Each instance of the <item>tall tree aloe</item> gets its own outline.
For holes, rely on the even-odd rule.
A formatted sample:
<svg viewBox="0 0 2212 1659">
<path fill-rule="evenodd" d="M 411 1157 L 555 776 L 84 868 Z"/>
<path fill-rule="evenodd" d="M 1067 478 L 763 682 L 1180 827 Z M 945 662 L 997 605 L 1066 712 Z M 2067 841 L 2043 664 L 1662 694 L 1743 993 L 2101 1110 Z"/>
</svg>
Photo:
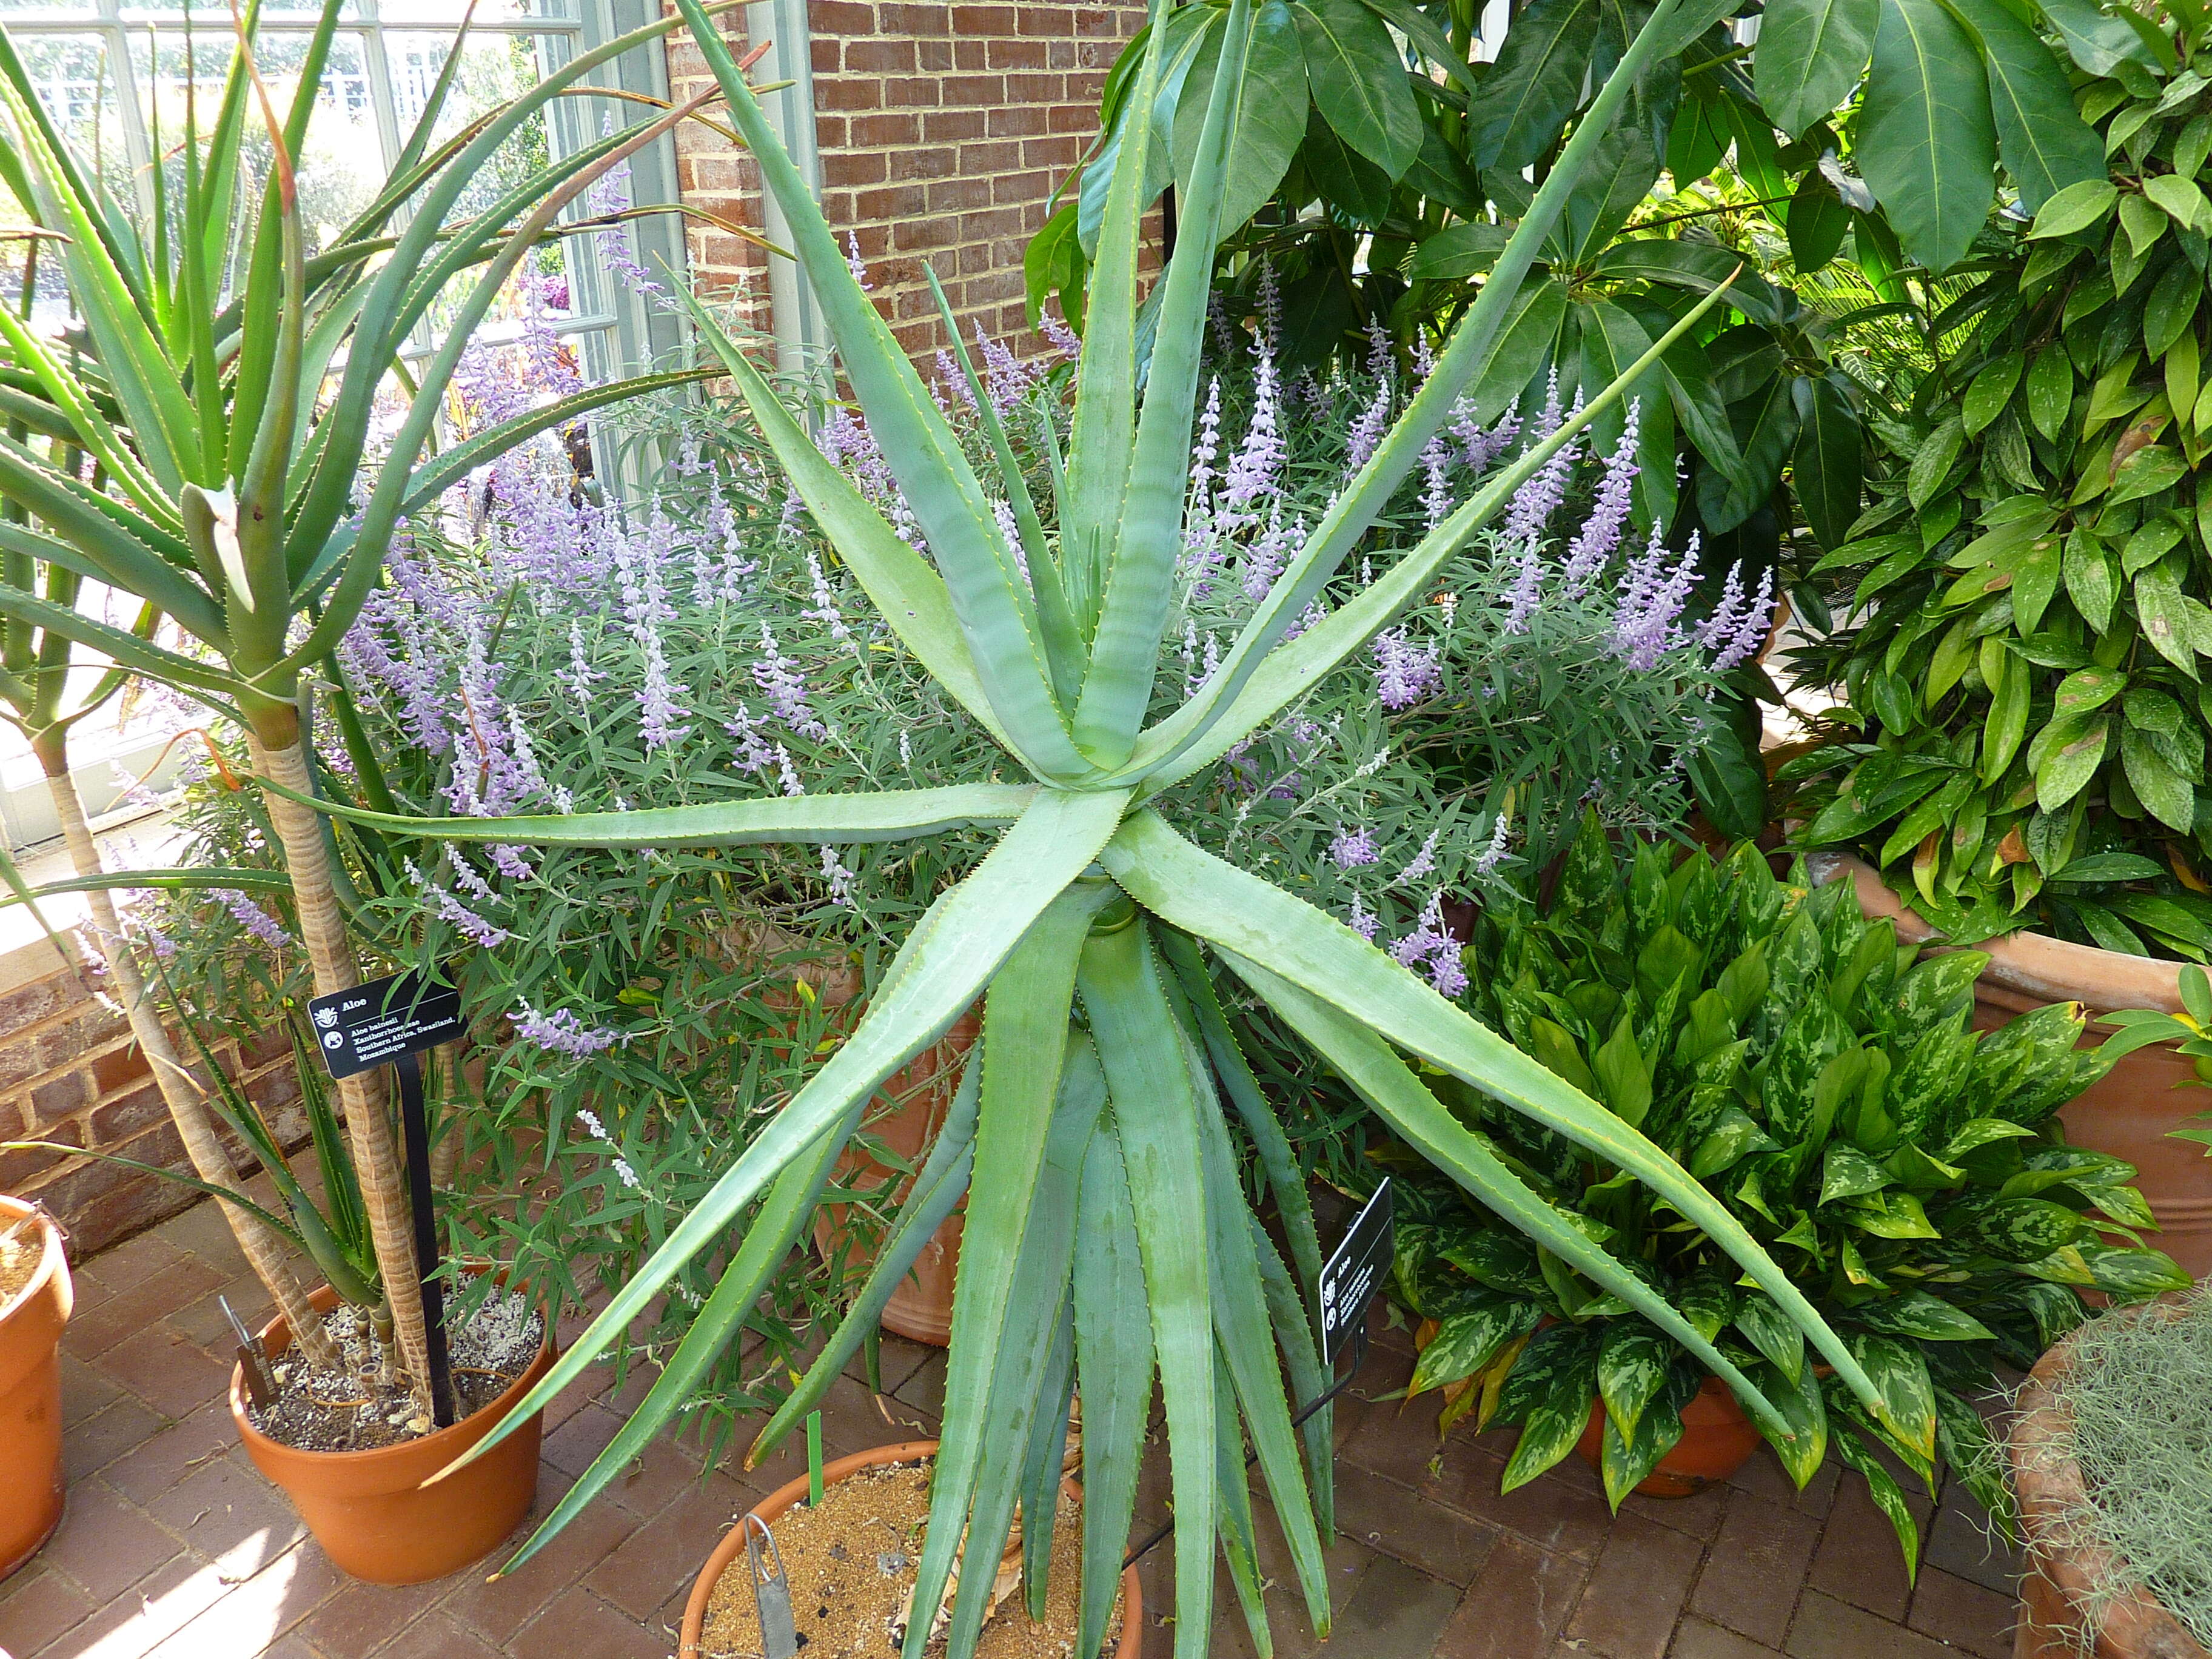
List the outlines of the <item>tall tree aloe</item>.
<svg viewBox="0 0 2212 1659">
<path fill-rule="evenodd" d="M 1699 1354 L 1765 1420 L 1781 1419 L 1723 1355 L 1626 1267 L 1563 1222 L 1419 1085 L 1402 1054 L 1454 1074 L 1555 1128 L 1651 1188 L 1736 1257 L 1875 1412 L 1881 1398 L 1847 1350 L 1747 1233 L 1665 1154 L 1329 916 L 1194 846 L 1151 803 L 1169 785 L 1210 764 L 1364 644 L 1577 427 L 1532 451 L 1348 602 L 1285 642 L 1489 356 L 1522 278 L 1676 8 L 1663 0 L 1589 112 L 1412 407 L 1309 538 L 1219 667 L 1170 715 L 1146 726 L 1182 524 L 1215 209 L 1253 19 L 1250 0 L 1233 0 L 1180 241 L 1139 329 L 1139 227 L 1157 134 L 1136 122 L 1114 161 L 1054 539 L 1004 452 L 1017 537 L 1000 532 L 983 484 L 859 283 L 698 0 L 678 0 L 793 231 L 854 391 L 930 550 L 920 554 L 825 460 L 743 353 L 696 307 L 696 318 L 811 512 L 900 638 L 1035 781 L 552 817 L 431 820 L 348 812 L 389 832 L 547 846 L 635 847 L 899 841 L 967 823 L 1007 826 L 980 866 L 939 897 L 905 940 L 864 1018 L 558 1363 L 525 1409 L 573 1382 L 691 1257 L 743 1228 L 732 1261 L 642 1405 L 516 1559 L 530 1556 L 680 1410 L 798 1237 L 872 1091 L 982 998 L 981 1056 L 847 1326 L 755 1448 L 778 1438 L 821 1393 L 954 1196 L 969 1196 L 939 1453 L 915 1605 L 935 1605 L 962 1540 L 994 1552 L 1023 1492 L 1048 1492 L 1070 1387 L 1084 1399 L 1085 1584 L 1079 1652 L 1097 1652 L 1126 1540 L 1154 1376 L 1165 1398 L 1176 1522 L 1177 1656 L 1206 1651 L 1216 1535 L 1251 1589 L 1241 1436 L 1249 1435 L 1317 1628 L 1326 1629 L 1327 1436 L 1309 1436 L 1302 1461 L 1284 1378 L 1303 1397 L 1322 1385 L 1307 1310 L 1319 1243 L 1282 1135 L 1227 1036 L 1203 962 L 1209 950 L 1328 1057 L 1445 1171 Z M 1282 1261 L 1240 1192 L 1221 1095 L 1260 1151 L 1296 1261 Z M 991 1576 L 963 1573 L 951 1602 L 951 1652 L 973 1652 Z M 1163 70 L 1157 43 L 1139 68 L 1138 106 L 1150 107 Z M 931 1621 L 917 1616 L 905 1645 L 916 1659 Z"/>
<path fill-rule="evenodd" d="M 456 210 L 497 153 L 556 97 L 590 94 L 585 76 L 675 25 L 670 18 L 576 57 L 530 90 L 431 143 L 463 56 L 459 37 L 392 172 L 362 214 L 310 258 L 291 163 L 301 149 L 343 6 L 326 0 L 282 118 L 256 71 L 248 18 L 215 120 L 203 131 L 188 96 L 180 153 L 181 200 L 169 200 L 167 167 L 155 169 L 151 222 L 136 224 L 59 131 L 5 29 L 0 29 L 0 180 L 54 239 L 82 336 L 80 356 L 0 309 L 0 418 L 16 423 L 1 440 L 0 607 L 14 638 L 39 629 L 65 669 L 68 643 L 100 653 L 118 671 L 155 678 L 232 716 L 246 730 L 287 864 L 290 895 L 319 993 L 358 983 L 327 827 L 301 801 L 316 792 L 302 734 L 302 672 L 325 658 L 377 582 L 386 546 L 404 518 L 508 447 L 606 402 L 692 377 L 672 374 L 613 383 L 526 413 L 429 456 L 446 390 L 475 329 L 518 268 L 592 182 L 705 101 L 703 98 L 532 169 L 473 215 Z M 339 1088 L 405 1382 L 426 1408 L 428 1376 L 422 1307 L 387 1107 L 378 1076 L 344 1080 Z M 171 649 L 75 606 L 78 583 L 99 583 L 172 620 L 197 649 Z M 415 374 L 396 433 L 375 425 L 402 349 L 435 303 L 445 335 Z M 272 173 L 264 189 L 252 179 L 245 135 L 255 122 L 267 127 Z M 86 839 L 77 886 L 107 883 Z M 228 872 L 166 878 L 241 885 Z M 59 446 L 44 452 L 27 440 L 35 430 Z"/>
</svg>

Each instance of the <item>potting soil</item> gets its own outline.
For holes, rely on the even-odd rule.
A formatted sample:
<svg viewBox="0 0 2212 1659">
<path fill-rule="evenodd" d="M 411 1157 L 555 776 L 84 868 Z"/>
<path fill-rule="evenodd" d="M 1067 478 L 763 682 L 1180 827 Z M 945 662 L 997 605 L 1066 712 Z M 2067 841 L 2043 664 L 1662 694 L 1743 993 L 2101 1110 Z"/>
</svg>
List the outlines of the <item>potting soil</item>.
<svg viewBox="0 0 2212 1659">
<path fill-rule="evenodd" d="M 865 1470 L 827 1487 L 820 1506 L 796 1505 L 771 1524 L 790 1589 L 803 1659 L 883 1659 L 900 1649 L 892 1632 L 914 1585 L 928 1511 L 928 1465 L 921 1463 Z M 1045 1621 L 1033 1624 L 1027 1615 L 1024 1589 L 1008 1598 L 983 1627 L 976 1659 L 1072 1659 L 1078 1629 L 1081 1565 L 1081 1508 L 1064 1494 L 1055 1516 Z M 760 1629 L 745 1556 L 741 1552 L 714 1588 L 702 1634 L 701 1659 L 761 1659 Z M 1113 1652 L 1121 1616 L 1118 1607 L 1105 1648 Z"/>
<path fill-rule="evenodd" d="M 433 1432 L 433 1426 L 416 1414 L 409 1395 L 379 1389 L 375 1383 L 368 1318 L 358 1310 L 342 1304 L 323 1316 L 324 1330 L 346 1360 L 348 1370 L 311 1371 L 290 1348 L 276 1357 L 276 1401 L 266 1410 L 248 1406 L 248 1414 L 257 1430 L 283 1444 L 302 1450 L 354 1451 L 392 1445 Z M 529 1368 L 543 1341 L 543 1317 L 520 1292 L 494 1292 L 467 1318 L 449 1325 L 448 1345 L 458 1422 L 497 1399 Z"/>
<path fill-rule="evenodd" d="M 43 1236 L 38 1226 L 25 1226 L 12 1236 L 0 1228 L 0 1309 L 10 1303 L 35 1276 L 43 1249 Z"/>
</svg>

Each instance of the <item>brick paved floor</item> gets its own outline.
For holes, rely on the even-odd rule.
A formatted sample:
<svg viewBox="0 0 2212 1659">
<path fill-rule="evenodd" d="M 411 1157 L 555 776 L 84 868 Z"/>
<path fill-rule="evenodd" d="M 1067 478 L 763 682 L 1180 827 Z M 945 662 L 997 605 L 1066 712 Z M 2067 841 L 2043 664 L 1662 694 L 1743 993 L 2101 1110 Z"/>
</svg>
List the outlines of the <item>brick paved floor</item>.
<svg viewBox="0 0 2212 1659">
<path fill-rule="evenodd" d="M 0 1586 L 0 1656 L 15 1659 L 663 1659 L 694 1573 L 730 1520 L 792 1473 L 793 1456 L 742 1480 L 662 1443 L 550 1547 L 511 1578 L 488 1585 L 483 1564 L 436 1583 L 392 1590 L 350 1583 L 331 1566 L 240 1449 L 224 1404 L 217 1291 L 251 1319 L 262 1303 L 218 1215 L 204 1204 L 82 1265 L 64 1364 L 70 1497 L 64 1525 L 35 1561 Z M 1401 1339 L 1386 1335 L 1340 1414 L 1339 1541 L 1328 1559 L 1337 1631 L 1327 1646 L 1315 1643 L 1291 1591 L 1273 1589 L 1277 1653 L 1291 1659 L 1323 1650 L 1354 1659 L 1933 1659 L 1956 1652 L 2000 1659 L 2009 1651 L 2011 1564 L 1986 1545 L 1968 1505 L 1936 1510 L 1916 1586 L 1908 1586 L 1891 1534 L 1855 1480 L 1794 1492 L 1765 1453 L 1731 1484 L 1674 1504 L 1635 1498 L 1614 1518 L 1578 1460 L 1501 1498 L 1502 1436 L 1435 1437 L 1426 1401 L 1407 1412 L 1374 1397 L 1402 1385 L 1410 1364 Z M 825 1442 L 835 1453 L 935 1431 L 942 1355 L 887 1338 L 881 1401 L 855 1379 L 840 1382 L 825 1412 Z M 548 1413 L 540 1510 L 565 1489 L 614 1431 L 621 1402 L 602 1380 L 577 1386 Z M 1211 1653 L 1244 1659 L 1254 1650 L 1224 1580 Z M 1172 1601 L 1164 1549 L 1146 1562 L 1146 1604 L 1155 1619 Z M 1164 1471 L 1151 1471 L 1142 1501 L 1146 1525 L 1163 1513 Z M 1146 1659 L 1169 1653 L 1168 1627 L 1146 1631 Z M 1287 1579 L 1278 1544 L 1267 1565 Z"/>
</svg>

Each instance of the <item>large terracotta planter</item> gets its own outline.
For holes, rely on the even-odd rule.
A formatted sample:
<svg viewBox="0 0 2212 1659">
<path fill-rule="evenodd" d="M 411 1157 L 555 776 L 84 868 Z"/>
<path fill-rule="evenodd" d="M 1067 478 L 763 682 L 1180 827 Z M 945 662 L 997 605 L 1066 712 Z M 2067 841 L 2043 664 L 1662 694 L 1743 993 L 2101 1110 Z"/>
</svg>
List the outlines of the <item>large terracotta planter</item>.
<svg viewBox="0 0 2212 1659">
<path fill-rule="evenodd" d="M 2073 1339 L 2068 1338 L 2042 1357 L 2016 1401 L 2017 1413 L 2006 1446 L 2030 1565 L 2021 1581 L 2021 1613 L 2015 1631 L 2014 1659 L 2212 1659 L 2179 1620 L 2145 1592 L 2128 1590 L 2125 1568 L 2105 1550 L 2065 1536 L 2064 1518 L 2085 1499 L 2082 1474 L 2070 1455 L 2070 1415 L 2058 1390 L 2072 1359 Z M 2106 1315 L 2106 1319 L 2158 1318 L 2167 1315 L 2181 1298 L 2172 1293 L 2154 1303 Z M 2077 1603 L 2094 1590 L 2100 1605 L 2094 1644 L 2086 1648 Z"/>
<path fill-rule="evenodd" d="M 884 1086 L 880 1097 L 897 1103 L 890 1112 L 868 1124 L 867 1132 L 913 1165 L 920 1165 L 944 1122 L 958 1084 L 961 1064 L 980 1033 L 980 1018 L 972 1012 Z M 948 1345 L 965 1200 L 922 1247 L 910 1272 L 889 1298 L 879 1321 L 884 1328 L 918 1342 L 940 1346 Z M 840 1157 L 836 1179 L 842 1185 L 877 1190 L 873 1206 L 888 1217 L 905 1197 L 912 1180 L 857 1147 L 849 1147 Z M 843 1205 L 824 1205 L 815 1218 L 817 1248 L 829 1259 L 846 1237 Z M 867 1260 L 854 1249 L 848 1265 L 865 1270 Z"/>
<path fill-rule="evenodd" d="M 2137 1184 L 2160 1224 L 2154 1243 L 2196 1279 L 2212 1275 L 2212 1164 L 2198 1143 L 2172 1139 L 2169 1132 L 2212 1106 L 2212 1094 L 2179 1085 L 2196 1080 L 2193 1066 L 2169 1045 L 2137 1049 L 2059 1113 L 2067 1139 L 2074 1145 L 2125 1159 L 2137 1169 Z M 1991 958 L 1977 987 L 1977 1024 L 1988 1030 L 2032 1007 L 2079 1000 L 2093 1016 L 2132 1007 L 2183 1012 L 2179 987 L 2179 963 L 2119 954 L 2026 932 L 1974 945 Z M 1812 863 L 1818 880 L 1849 875 L 1865 914 L 1893 919 L 1900 940 L 1918 943 L 1935 938 L 1936 929 L 1905 906 L 1869 865 L 1844 854 L 1818 854 Z"/>
<path fill-rule="evenodd" d="M 35 1553 L 60 1522 L 64 1502 L 58 1345 L 73 1306 L 73 1287 L 58 1230 L 42 1215 L 36 1224 L 44 1243 L 33 1277 L 0 1313 L 0 1579 L 13 1572 Z M 0 1195 L 0 1229 L 34 1212 L 33 1205 Z"/>
<path fill-rule="evenodd" d="M 702 1659 L 701 1640 L 713 1591 L 724 1571 L 745 1551 L 745 1528 L 741 1519 L 727 1531 L 697 1577 L 684 1613 L 678 1659 Z M 825 1486 L 866 1469 L 889 1464 L 912 1463 L 934 1455 L 939 1443 L 934 1439 L 879 1446 L 829 1462 L 822 1470 Z M 1122 1571 L 1121 1630 L 1114 1659 L 1139 1659 L 1142 1632 L 1141 1588 L 1133 1565 Z M 806 1498 L 809 1482 L 804 1474 L 782 1486 L 749 1513 L 769 1524 Z"/>
<path fill-rule="evenodd" d="M 399 1586 L 441 1577 L 488 1553 L 522 1522 L 535 1499 L 543 1419 L 538 1413 L 483 1458 L 426 1489 L 422 1483 L 489 1434 L 550 1368 L 556 1352 L 549 1321 L 545 1340 L 530 1368 L 493 1402 L 451 1427 L 393 1446 L 355 1452 L 308 1451 L 287 1446 L 259 1432 L 248 1419 L 243 1377 L 234 1366 L 229 1402 L 240 1436 L 255 1465 L 287 1494 L 326 1554 L 345 1571 L 371 1583 Z M 289 1346 L 292 1334 L 280 1317 L 262 1330 L 263 1348 L 273 1357 Z M 336 1306 L 337 1296 L 325 1286 L 312 1293 L 310 1303 L 320 1313 Z"/>
<path fill-rule="evenodd" d="M 1728 1386 L 1717 1377 L 1707 1376 L 1698 1393 L 1680 1411 L 1684 1436 L 1634 1490 L 1645 1497 L 1666 1498 L 1688 1498 L 1735 1474 L 1761 1443 L 1763 1437 L 1742 1411 Z M 1604 1419 L 1602 1403 L 1594 1401 L 1589 1421 L 1576 1449 L 1593 1469 L 1601 1466 Z"/>
</svg>

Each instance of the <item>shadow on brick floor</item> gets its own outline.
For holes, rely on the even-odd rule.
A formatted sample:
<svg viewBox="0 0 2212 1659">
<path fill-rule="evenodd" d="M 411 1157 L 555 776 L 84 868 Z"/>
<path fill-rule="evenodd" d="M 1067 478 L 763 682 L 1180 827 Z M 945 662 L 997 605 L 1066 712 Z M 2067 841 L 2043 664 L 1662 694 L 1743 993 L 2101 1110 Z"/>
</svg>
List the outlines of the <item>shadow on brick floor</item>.
<svg viewBox="0 0 2212 1659">
<path fill-rule="evenodd" d="M 27 1659 L 666 1659 L 696 1568 L 734 1516 L 801 1467 L 790 1449 L 751 1475 L 707 1473 L 690 1449 L 663 1440 L 534 1560 L 510 1577 L 486 1583 L 495 1557 L 433 1584 L 386 1590 L 337 1573 L 242 1454 L 221 1395 L 228 1377 L 213 1297 L 223 1293 L 250 1319 L 263 1303 L 216 1210 L 203 1204 L 83 1264 L 64 1360 L 70 1504 L 62 1528 L 39 1558 L 0 1586 L 0 1656 Z M 1990 1545 L 1962 1494 L 1920 1508 L 1927 1545 L 1916 1582 L 1908 1583 L 1893 1535 L 1856 1480 L 1795 1492 L 1765 1453 L 1730 1484 L 1673 1504 L 1635 1498 L 1611 1516 L 1595 1478 L 1576 1460 L 1504 1498 L 1496 1487 L 1510 1439 L 1458 1431 L 1439 1444 L 1430 1406 L 1383 1401 L 1411 1369 L 1402 1336 L 1386 1332 L 1337 1416 L 1339 1538 L 1326 1561 L 1334 1634 L 1318 1643 L 1259 1492 L 1275 1651 L 1285 1659 L 1334 1652 L 1352 1659 L 1754 1659 L 1781 1653 L 1795 1659 L 2002 1659 L 2009 1651 L 2012 1561 Z M 942 1354 L 886 1337 L 879 1397 L 855 1375 L 840 1382 L 825 1406 L 824 1440 L 833 1453 L 933 1432 L 944 1382 Z M 611 1437 L 641 1384 L 580 1383 L 549 1410 L 538 1511 L 542 1516 Z M 1173 1646 L 1171 1549 L 1147 1557 L 1146 1659 L 1166 1659 Z M 1255 1651 L 1224 1576 L 1218 1581 L 1209 1656 L 1247 1659 Z M 1155 1458 L 1139 1497 L 1140 1531 L 1167 1515 L 1165 1459 Z"/>
</svg>

